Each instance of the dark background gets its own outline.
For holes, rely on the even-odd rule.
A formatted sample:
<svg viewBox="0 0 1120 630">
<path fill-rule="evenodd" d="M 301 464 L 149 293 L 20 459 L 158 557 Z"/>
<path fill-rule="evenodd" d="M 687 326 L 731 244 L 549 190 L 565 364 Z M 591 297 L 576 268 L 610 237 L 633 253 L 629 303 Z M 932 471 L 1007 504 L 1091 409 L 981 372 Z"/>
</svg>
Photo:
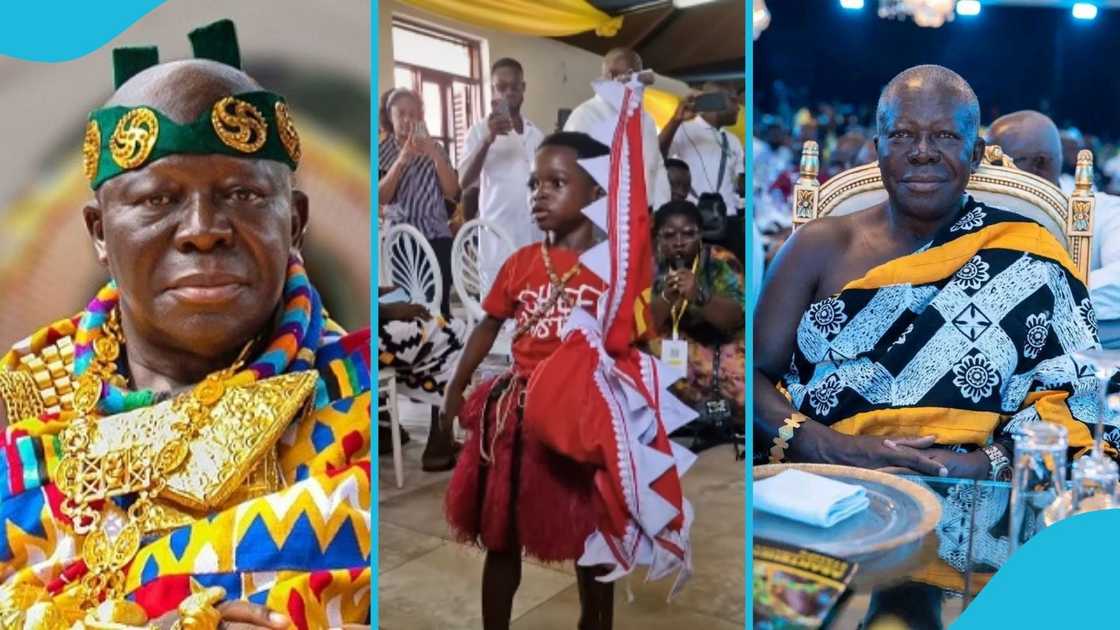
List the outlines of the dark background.
<svg viewBox="0 0 1120 630">
<path fill-rule="evenodd" d="M 791 90 L 793 109 L 825 101 L 851 103 L 874 109 L 880 90 L 891 77 L 910 66 L 934 62 L 959 72 L 978 93 L 984 124 L 1002 114 L 1021 109 L 1037 109 L 1051 116 L 1061 127 L 1076 126 L 1083 132 L 1117 138 L 1120 134 L 1120 74 L 1115 70 L 1120 57 L 1120 12 L 1101 9 L 1095 21 L 1074 20 L 1068 8 L 1036 8 L 984 6 L 978 16 L 960 16 L 936 29 L 918 27 L 911 21 L 888 20 L 877 16 L 878 0 L 866 0 L 864 10 L 844 10 L 837 0 L 772 0 L 767 3 L 773 19 L 754 45 L 754 85 L 755 116 L 778 112 L 774 81 L 780 79 Z"/>
</svg>

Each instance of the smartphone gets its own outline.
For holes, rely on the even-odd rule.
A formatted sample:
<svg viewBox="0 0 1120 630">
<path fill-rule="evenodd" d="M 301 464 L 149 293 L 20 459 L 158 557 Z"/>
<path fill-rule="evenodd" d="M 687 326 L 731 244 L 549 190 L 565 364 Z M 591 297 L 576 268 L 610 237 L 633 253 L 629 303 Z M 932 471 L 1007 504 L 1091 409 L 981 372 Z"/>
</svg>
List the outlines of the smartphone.
<svg viewBox="0 0 1120 630">
<path fill-rule="evenodd" d="M 694 100 L 693 110 L 697 112 L 721 112 L 730 108 L 730 100 L 727 94 L 722 92 L 710 92 L 701 94 Z"/>
</svg>

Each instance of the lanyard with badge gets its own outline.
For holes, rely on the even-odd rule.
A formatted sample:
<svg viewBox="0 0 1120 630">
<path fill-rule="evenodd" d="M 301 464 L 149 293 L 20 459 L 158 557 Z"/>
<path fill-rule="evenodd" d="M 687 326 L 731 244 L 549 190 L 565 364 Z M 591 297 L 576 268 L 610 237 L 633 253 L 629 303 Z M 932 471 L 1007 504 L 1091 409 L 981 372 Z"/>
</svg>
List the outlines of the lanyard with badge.
<svg viewBox="0 0 1120 630">
<path fill-rule="evenodd" d="M 687 377 L 688 345 L 687 340 L 681 339 L 679 332 L 680 323 L 688 307 L 688 299 L 683 299 L 679 304 L 670 304 L 670 313 L 672 324 L 672 339 L 663 341 L 662 346 L 661 359 L 669 366 L 672 377 L 671 381 Z M 698 273 L 700 257 L 696 255 L 691 270 L 694 276 Z"/>
</svg>

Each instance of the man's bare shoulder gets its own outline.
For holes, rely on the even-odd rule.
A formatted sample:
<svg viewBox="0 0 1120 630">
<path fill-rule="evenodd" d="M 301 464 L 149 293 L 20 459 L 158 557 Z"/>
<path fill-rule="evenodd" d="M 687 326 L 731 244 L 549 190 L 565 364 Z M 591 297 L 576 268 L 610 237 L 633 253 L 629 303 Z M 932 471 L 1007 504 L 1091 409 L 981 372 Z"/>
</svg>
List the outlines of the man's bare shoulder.
<svg viewBox="0 0 1120 630">
<path fill-rule="evenodd" d="M 818 218 L 802 226 L 792 234 L 785 249 L 789 250 L 788 255 L 796 257 L 812 256 L 817 257 L 823 254 L 839 253 L 845 250 L 850 242 L 857 223 L 853 215 L 835 216 L 829 216 Z"/>
</svg>

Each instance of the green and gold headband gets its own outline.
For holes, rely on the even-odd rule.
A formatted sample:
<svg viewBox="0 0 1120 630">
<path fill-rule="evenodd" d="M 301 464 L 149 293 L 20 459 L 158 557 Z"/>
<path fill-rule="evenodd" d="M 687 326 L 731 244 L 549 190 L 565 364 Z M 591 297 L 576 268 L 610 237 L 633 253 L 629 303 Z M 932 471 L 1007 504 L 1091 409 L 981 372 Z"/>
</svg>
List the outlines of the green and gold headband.
<svg viewBox="0 0 1120 630">
<path fill-rule="evenodd" d="M 83 146 L 83 165 L 85 174 L 94 190 L 109 179 L 172 154 L 217 154 L 275 160 L 296 168 L 301 156 L 299 137 L 285 101 L 281 96 L 265 91 L 254 91 L 223 97 L 191 123 L 179 124 L 153 108 L 144 106 L 126 107 L 116 105 L 91 112 L 86 128 Z M 229 19 L 190 32 L 195 57 L 210 59 L 240 69 L 240 56 L 233 24 Z M 114 49 L 115 86 L 119 88 L 127 80 L 144 69 L 158 64 L 158 50 L 153 47 Z"/>
</svg>

